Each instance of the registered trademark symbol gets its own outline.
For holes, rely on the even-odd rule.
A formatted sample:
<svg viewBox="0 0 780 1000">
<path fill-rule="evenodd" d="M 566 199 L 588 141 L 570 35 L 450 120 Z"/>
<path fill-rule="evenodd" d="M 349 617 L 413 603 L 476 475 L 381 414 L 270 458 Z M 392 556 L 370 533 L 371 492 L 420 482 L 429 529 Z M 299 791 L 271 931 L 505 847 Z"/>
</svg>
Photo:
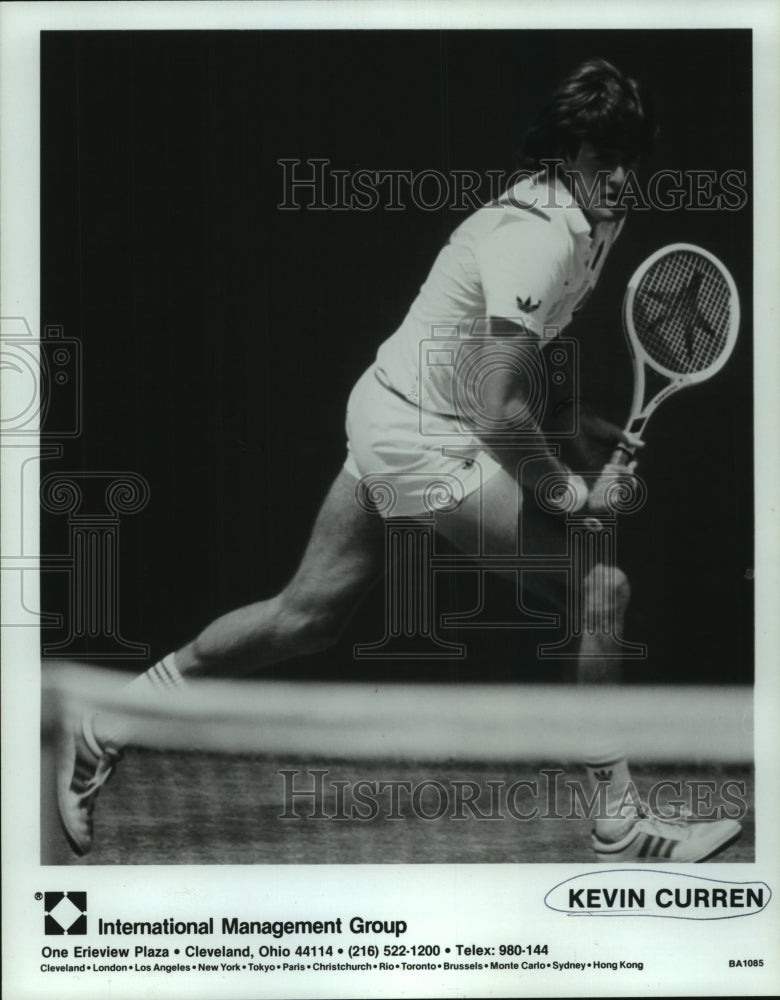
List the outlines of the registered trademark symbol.
<svg viewBox="0 0 780 1000">
<path fill-rule="evenodd" d="M 41 900 L 43 897 L 43 893 L 41 892 L 36 892 L 34 898 L 37 900 Z"/>
</svg>

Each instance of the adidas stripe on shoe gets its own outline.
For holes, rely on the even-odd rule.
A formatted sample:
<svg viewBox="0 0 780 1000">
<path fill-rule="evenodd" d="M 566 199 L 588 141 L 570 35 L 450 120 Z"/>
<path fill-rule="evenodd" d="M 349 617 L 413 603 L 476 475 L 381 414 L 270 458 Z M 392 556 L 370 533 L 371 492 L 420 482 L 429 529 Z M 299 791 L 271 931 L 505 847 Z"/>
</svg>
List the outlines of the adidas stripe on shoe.
<svg viewBox="0 0 780 1000">
<path fill-rule="evenodd" d="M 665 819 L 644 810 L 637 814 L 627 832 L 615 841 L 604 840 L 594 832 L 592 842 L 597 858 L 602 861 L 679 862 L 685 863 L 700 862 L 712 857 L 734 842 L 741 834 L 741 825 L 733 819 L 724 819 L 712 822 L 691 822 L 688 818 L 674 819 Z"/>
</svg>

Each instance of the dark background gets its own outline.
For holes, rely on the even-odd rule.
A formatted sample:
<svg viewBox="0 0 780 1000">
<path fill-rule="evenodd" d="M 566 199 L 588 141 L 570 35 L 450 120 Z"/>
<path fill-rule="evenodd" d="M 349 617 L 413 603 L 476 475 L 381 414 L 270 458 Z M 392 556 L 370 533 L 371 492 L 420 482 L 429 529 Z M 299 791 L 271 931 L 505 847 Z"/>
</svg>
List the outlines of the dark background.
<svg viewBox="0 0 780 1000">
<path fill-rule="evenodd" d="M 315 512 L 344 458 L 343 409 L 352 384 L 403 317 L 442 243 L 465 215 L 456 211 L 282 212 L 282 158 L 327 158 L 339 169 L 510 169 L 523 129 L 557 81 L 584 57 L 603 56 L 648 85 L 662 132 L 642 175 L 661 169 L 751 170 L 751 37 L 749 31 L 643 32 L 269 32 L 47 32 L 42 35 L 42 323 L 60 325 L 83 345 L 84 431 L 41 471 L 131 471 L 141 474 L 152 488 L 149 506 L 121 523 L 120 628 L 127 639 L 148 643 L 155 658 L 177 647 L 220 613 L 277 592 L 296 567 Z M 649 659 L 626 667 L 627 681 L 739 682 L 752 680 L 752 198 L 741 211 L 638 212 L 632 217 L 581 320 L 568 331 L 582 338 L 584 392 L 621 424 L 630 404 L 631 368 L 620 325 L 622 295 L 630 274 L 649 252 L 677 240 L 702 244 L 730 267 L 742 295 L 743 324 L 735 356 L 712 382 L 676 396 L 651 420 L 641 470 L 649 489 L 648 504 L 620 524 L 619 561 L 631 578 L 634 593 L 626 637 L 649 644 Z M 514 632 L 462 633 L 470 652 L 465 661 L 355 663 L 351 646 L 382 637 L 382 592 L 378 589 L 335 651 L 280 667 L 278 675 L 453 680 L 558 679 L 561 665 L 535 663 L 534 644 L 557 636 Z M 62 551 L 68 540 L 64 517 L 44 518 L 42 552 Z M 67 611 L 61 575 L 44 573 L 44 610 Z M 499 615 L 511 610 L 512 592 L 498 585 L 491 596 Z M 48 629 L 45 644 L 63 636 Z"/>
</svg>

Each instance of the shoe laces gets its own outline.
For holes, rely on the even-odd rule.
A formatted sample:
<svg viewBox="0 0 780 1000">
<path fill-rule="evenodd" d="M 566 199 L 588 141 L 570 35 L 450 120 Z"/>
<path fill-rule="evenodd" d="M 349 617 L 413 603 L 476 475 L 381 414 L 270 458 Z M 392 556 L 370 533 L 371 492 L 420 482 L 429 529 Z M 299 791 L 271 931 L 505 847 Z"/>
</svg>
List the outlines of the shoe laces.
<svg viewBox="0 0 780 1000">
<path fill-rule="evenodd" d="M 83 752 L 77 752 L 80 759 L 75 772 L 72 786 L 79 798 L 80 804 L 87 808 L 88 815 L 92 812 L 97 794 L 110 778 L 114 772 L 117 762 L 122 757 L 119 751 L 111 749 L 106 749 L 94 764 L 86 760 Z"/>
<path fill-rule="evenodd" d="M 638 819 L 643 819 L 650 823 L 657 830 L 662 833 L 670 827 L 675 827 L 681 830 L 685 829 L 689 829 L 688 823 L 692 816 L 691 811 L 684 805 L 679 806 L 679 814 L 674 816 L 664 816 L 657 812 L 652 810 L 646 802 L 640 801 L 636 810 L 636 815 Z"/>
</svg>

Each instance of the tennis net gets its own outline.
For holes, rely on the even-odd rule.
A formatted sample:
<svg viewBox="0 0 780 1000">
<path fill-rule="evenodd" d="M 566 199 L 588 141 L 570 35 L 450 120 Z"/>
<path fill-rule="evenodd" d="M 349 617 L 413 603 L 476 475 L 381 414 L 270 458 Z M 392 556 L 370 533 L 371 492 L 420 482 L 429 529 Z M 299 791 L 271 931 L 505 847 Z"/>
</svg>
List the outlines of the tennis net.
<svg viewBox="0 0 780 1000">
<path fill-rule="evenodd" d="M 752 859 L 752 691 L 748 688 L 571 687 L 563 685 L 393 685 L 260 681 L 198 681 L 174 699 L 151 702 L 126 687 L 127 675 L 62 663 L 47 664 L 43 677 L 43 863 L 73 862 L 58 828 L 54 790 L 59 734 L 83 712 L 104 711 L 121 721 L 133 738 L 115 779 L 101 792 L 95 815 L 96 845 L 87 863 L 330 863 L 576 861 L 587 845 L 588 821 L 582 814 L 582 775 L 579 764 L 589 733 L 606 731 L 627 749 L 640 795 L 645 797 L 661 785 L 688 803 L 705 788 L 713 810 L 741 801 L 746 836 L 723 860 Z"/>
</svg>

